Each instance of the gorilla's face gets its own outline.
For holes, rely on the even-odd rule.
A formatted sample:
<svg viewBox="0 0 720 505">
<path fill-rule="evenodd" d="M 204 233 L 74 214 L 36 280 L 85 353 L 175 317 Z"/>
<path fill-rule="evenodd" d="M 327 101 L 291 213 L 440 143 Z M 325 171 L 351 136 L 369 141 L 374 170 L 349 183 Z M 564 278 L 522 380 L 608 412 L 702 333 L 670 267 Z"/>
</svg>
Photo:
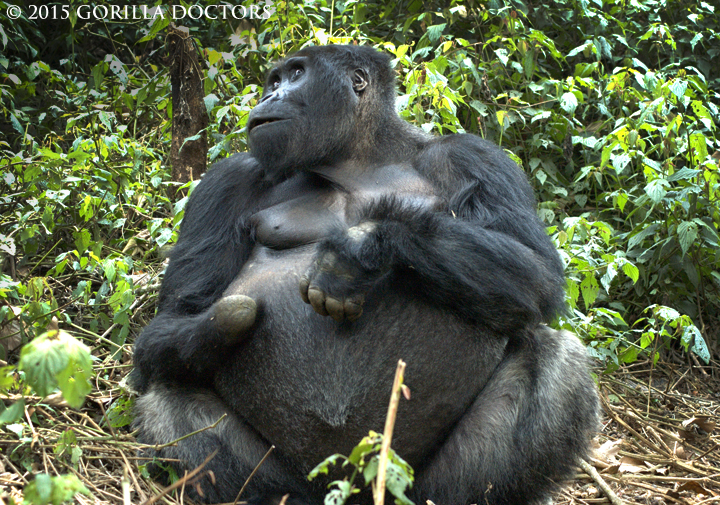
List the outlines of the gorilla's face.
<svg viewBox="0 0 720 505">
<path fill-rule="evenodd" d="M 248 138 L 251 153 L 269 173 L 276 174 L 334 162 L 342 157 L 356 123 L 356 110 L 359 100 L 356 90 L 357 70 L 332 68 L 333 63 L 314 58 L 312 52 L 300 52 L 277 65 L 269 74 L 263 95 L 259 103 L 250 114 L 248 122 Z"/>
</svg>

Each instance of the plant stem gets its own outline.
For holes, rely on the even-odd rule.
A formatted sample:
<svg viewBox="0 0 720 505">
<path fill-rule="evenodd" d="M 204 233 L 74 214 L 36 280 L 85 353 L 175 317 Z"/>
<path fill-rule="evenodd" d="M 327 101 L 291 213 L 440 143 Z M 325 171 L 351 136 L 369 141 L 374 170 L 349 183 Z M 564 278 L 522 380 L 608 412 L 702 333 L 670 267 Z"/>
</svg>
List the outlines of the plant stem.
<svg viewBox="0 0 720 505">
<path fill-rule="evenodd" d="M 384 501 L 386 484 L 386 473 L 388 458 L 400 397 L 406 363 L 399 359 L 392 390 L 385 426 L 379 461 L 374 501 L 375 505 L 384 505 Z"/>
</svg>

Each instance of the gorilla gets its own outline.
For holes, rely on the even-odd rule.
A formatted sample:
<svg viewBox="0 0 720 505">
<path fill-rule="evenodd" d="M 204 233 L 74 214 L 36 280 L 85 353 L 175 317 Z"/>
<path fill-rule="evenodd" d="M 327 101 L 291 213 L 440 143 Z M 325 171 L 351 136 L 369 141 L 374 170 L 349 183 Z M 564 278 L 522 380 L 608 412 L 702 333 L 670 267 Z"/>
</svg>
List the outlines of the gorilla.
<svg viewBox="0 0 720 505">
<path fill-rule="evenodd" d="M 161 288 L 157 315 L 136 340 L 134 382 L 142 396 L 137 400 L 135 424 L 142 442 L 161 445 L 202 430 L 158 452 L 160 457 L 173 459 L 178 470 L 192 470 L 217 450 L 205 468 L 215 476 L 200 481 L 198 500 L 231 502 L 272 444 L 275 448 L 249 482 L 241 498 L 252 503 L 277 503 L 287 494 L 290 503 L 320 504 L 328 482 L 308 482 L 307 473 L 328 455 L 348 452 L 371 430 L 381 431 L 398 358 L 408 362 L 405 379 L 413 398 L 400 404 L 392 447 L 415 468 L 415 484 L 409 495 L 416 503 L 461 504 L 523 504 L 544 501 L 559 483 L 573 473 L 577 459 L 584 456 L 597 425 L 598 401 L 583 347 L 574 335 L 541 325 L 563 311 L 565 282 L 560 258 L 537 215 L 534 195 L 521 169 L 496 146 L 468 133 L 432 137 L 397 116 L 394 72 L 388 56 L 369 47 L 332 45 L 305 48 L 275 65 L 267 78 L 263 94 L 247 121 L 250 153 L 240 153 L 214 164 L 191 195 Z M 352 502 L 369 503 L 369 495 L 357 495 Z M 203 430 L 224 416 L 215 428 Z"/>
</svg>

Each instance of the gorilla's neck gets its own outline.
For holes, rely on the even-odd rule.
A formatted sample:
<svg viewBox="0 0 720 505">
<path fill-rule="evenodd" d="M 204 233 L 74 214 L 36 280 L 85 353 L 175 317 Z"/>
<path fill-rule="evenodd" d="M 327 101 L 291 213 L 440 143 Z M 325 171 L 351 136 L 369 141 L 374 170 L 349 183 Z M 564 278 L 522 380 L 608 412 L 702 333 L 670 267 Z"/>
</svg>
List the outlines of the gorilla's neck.
<svg viewBox="0 0 720 505">
<path fill-rule="evenodd" d="M 359 191 L 375 186 L 393 187 L 398 174 L 407 174 L 409 170 L 408 161 L 413 159 L 418 152 L 432 137 L 395 115 L 388 121 L 376 125 L 376 128 L 362 136 L 355 136 L 354 148 L 333 159 L 331 163 L 322 163 L 307 170 L 317 174 L 350 192 Z"/>
<path fill-rule="evenodd" d="M 373 123 L 371 128 L 367 128 L 368 123 L 364 123 L 365 131 L 354 131 L 353 136 L 352 147 L 337 162 L 350 161 L 368 167 L 379 165 L 389 165 L 403 162 L 413 158 L 422 147 L 429 141 L 431 137 L 398 116 L 393 112 L 393 114 L 383 116 Z M 359 121 L 358 125 L 363 125 L 363 121 Z"/>
</svg>

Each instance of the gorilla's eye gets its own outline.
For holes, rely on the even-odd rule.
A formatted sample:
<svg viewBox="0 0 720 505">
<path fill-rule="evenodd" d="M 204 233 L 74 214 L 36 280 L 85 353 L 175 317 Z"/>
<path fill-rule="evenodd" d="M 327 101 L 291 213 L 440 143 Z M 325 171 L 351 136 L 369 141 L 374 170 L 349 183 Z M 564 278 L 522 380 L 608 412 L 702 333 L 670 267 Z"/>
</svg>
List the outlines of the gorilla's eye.
<svg viewBox="0 0 720 505">
<path fill-rule="evenodd" d="M 272 91 L 277 90 L 280 86 L 280 81 L 277 77 L 270 82 L 270 87 Z"/>
<path fill-rule="evenodd" d="M 304 68 L 299 67 L 292 70 L 291 69 L 290 76 L 290 80 L 293 81 L 297 80 L 304 72 Z"/>
<path fill-rule="evenodd" d="M 352 79 L 352 83 L 353 89 L 357 92 L 364 90 L 368 86 L 367 73 L 362 69 L 356 69 L 353 73 Z"/>
</svg>

